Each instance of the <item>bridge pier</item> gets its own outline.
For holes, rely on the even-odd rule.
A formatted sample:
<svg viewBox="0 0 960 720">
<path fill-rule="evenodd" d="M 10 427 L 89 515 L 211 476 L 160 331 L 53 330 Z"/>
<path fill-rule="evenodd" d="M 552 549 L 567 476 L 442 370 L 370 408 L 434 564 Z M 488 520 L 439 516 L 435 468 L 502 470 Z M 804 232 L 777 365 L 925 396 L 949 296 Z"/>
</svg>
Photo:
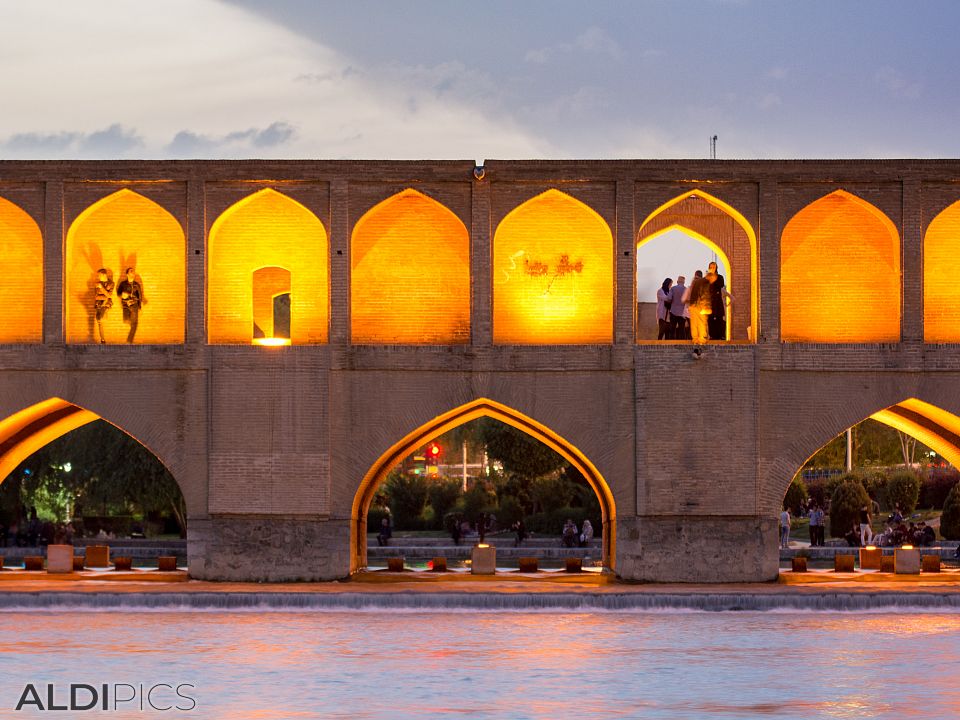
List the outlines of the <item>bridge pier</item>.
<svg viewBox="0 0 960 720">
<path fill-rule="evenodd" d="M 652 582 L 758 582 L 774 580 L 777 576 L 779 563 L 777 519 L 750 516 L 648 516 L 618 519 L 617 559 L 616 570 L 623 579 Z"/>
<path fill-rule="evenodd" d="M 189 518 L 188 553 L 190 576 L 196 579 L 219 581 L 273 582 L 334 580 L 349 576 L 349 520 L 334 520 L 317 518 L 262 516 L 228 516 L 230 517 Z"/>
</svg>

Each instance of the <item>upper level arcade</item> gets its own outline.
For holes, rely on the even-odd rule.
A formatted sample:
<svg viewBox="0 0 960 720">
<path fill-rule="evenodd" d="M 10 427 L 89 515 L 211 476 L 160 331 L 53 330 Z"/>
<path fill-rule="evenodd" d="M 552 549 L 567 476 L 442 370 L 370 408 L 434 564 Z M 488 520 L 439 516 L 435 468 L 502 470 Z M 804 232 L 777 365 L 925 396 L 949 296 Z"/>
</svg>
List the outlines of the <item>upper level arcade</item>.
<svg viewBox="0 0 960 720">
<path fill-rule="evenodd" d="M 552 353 L 641 344 L 644 297 L 637 297 L 637 255 L 679 233 L 704 246 L 703 271 L 710 256 L 717 260 L 731 296 L 716 345 L 850 345 L 951 344 L 960 341 L 960 319 L 951 311 L 956 285 L 947 267 L 960 243 L 960 161 L 490 161 L 479 174 L 469 162 L 183 161 L 1 162 L 0 170 L 0 290 L 8 316 L 0 329 L 0 344 L 232 346 L 444 347 L 452 348 L 549 346 Z"/>
</svg>

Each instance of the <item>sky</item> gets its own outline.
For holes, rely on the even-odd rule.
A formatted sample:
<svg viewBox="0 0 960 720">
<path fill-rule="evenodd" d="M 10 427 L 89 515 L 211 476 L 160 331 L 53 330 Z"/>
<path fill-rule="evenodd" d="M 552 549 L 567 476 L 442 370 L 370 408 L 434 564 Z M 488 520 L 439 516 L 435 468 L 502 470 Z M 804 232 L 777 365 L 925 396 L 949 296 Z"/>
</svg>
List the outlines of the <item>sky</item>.
<svg viewBox="0 0 960 720">
<path fill-rule="evenodd" d="M 464 1 L 172 0 L 156 3 L 121 0 L 0 0 L 0 159 L 117 158 L 307 158 L 458 159 L 565 158 L 708 158 L 710 136 L 717 135 L 717 158 L 957 157 L 960 102 L 955 73 L 960 64 L 960 2 L 949 0 L 507 0 Z"/>
</svg>

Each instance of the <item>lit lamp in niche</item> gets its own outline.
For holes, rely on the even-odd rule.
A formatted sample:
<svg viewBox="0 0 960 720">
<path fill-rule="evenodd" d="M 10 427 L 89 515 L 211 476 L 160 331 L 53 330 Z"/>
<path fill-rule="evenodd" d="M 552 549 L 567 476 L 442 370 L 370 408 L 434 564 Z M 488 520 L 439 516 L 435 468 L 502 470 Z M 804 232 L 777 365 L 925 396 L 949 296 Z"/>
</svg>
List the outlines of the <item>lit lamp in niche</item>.
<svg viewBox="0 0 960 720">
<path fill-rule="evenodd" d="M 290 327 L 291 311 L 291 272 L 285 268 L 272 266 L 255 270 L 252 277 L 253 291 L 253 335 L 252 344 L 272 347 L 291 345 Z"/>
</svg>

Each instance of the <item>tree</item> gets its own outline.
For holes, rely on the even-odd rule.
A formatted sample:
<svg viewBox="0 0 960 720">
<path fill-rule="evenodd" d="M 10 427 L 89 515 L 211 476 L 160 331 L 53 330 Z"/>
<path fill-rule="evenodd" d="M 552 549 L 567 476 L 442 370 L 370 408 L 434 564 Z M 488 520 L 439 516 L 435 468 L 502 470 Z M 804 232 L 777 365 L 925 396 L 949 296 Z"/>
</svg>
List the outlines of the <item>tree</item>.
<svg viewBox="0 0 960 720">
<path fill-rule="evenodd" d="M 395 527 L 402 529 L 415 529 L 419 524 L 419 519 L 426 505 L 428 497 L 428 485 L 425 479 L 417 475 L 407 475 L 395 469 L 388 475 L 384 488 L 394 520 Z"/>
<path fill-rule="evenodd" d="M 832 495 L 830 507 L 830 528 L 832 537 L 843 537 L 850 529 L 859 524 L 859 514 L 862 507 L 871 505 L 869 496 L 858 479 L 852 475 L 847 475 L 837 487 Z"/>
<path fill-rule="evenodd" d="M 907 515 L 914 511 L 918 501 L 921 483 L 919 478 L 913 472 L 897 472 L 892 475 L 887 483 L 886 493 L 888 505 L 891 510 L 898 505 L 902 514 Z"/>
<path fill-rule="evenodd" d="M 940 531 L 943 538 L 950 540 L 960 540 L 960 483 L 957 483 L 950 491 L 944 503 L 943 512 L 941 516 Z"/>
<path fill-rule="evenodd" d="M 789 510 L 794 517 L 800 516 L 808 498 L 808 493 L 806 485 L 798 475 L 794 477 L 786 493 L 783 503 L 783 507 Z"/>
<path fill-rule="evenodd" d="M 484 417 L 481 427 L 481 435 L 489 457 L 502 463 L 505 471 L 525 476 L 530 478 L 542 476 L 565 467 L 568 463 L 563 457 L 544 444 L 523 431 L 501 422 Z"/>
</svg>

